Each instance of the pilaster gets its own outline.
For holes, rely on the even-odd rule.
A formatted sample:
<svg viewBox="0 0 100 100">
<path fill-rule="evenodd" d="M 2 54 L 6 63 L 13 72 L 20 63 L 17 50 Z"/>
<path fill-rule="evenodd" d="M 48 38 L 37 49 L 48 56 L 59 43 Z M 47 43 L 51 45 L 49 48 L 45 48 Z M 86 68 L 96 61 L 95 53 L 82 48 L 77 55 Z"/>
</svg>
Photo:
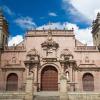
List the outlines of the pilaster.
<svg viewBox="0 0 100 100">
<path fill-rule="evenodd" d="M 37 79 L 38 77 L 37 70 L 37 66 L 38 68 L 37 64 L 35 65 L 33 71 L 34 69 L 34 92 L 37 92 L 38 83 Z"/>
<path fill-rule="evenodd" d="M 26 92 L 25 100 L 33 100 L 33 91 L 34 93 L 33 86 L 33 73 L 31 72 L 29 72 L 29 67 L 27 67 L 27 73 L 26 86 L 25 92 Z"/>
<path fill-rule="evenodd" d="M 74 67 L 75 61 L 74 60 L 70 60 L 70 66 L 69 70 L 70 74 L 70 91 L 75 91 L 75 83 L 76 85 L 75 80 L 75 74 L 74 69 L 75 65 Z"/>
</svg>

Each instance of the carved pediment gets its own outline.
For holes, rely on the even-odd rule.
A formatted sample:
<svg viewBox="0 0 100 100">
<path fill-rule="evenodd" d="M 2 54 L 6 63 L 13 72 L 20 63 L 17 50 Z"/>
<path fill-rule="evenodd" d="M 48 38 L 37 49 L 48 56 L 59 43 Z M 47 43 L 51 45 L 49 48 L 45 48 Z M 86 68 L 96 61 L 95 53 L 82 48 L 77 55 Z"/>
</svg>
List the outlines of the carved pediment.
<svg viewBox="0 0 100 100">
<path fill-rule="evenodd" d="M 33 49 L 32 49 L 28 52 L 26 56 L 26 60 L 23 62 L 26 64 L 32 64 L 39 63 L 39 56 L 38 52 L 35 48 Z"/>
<path fill-rule="evenodd" d="M 54 41 L 52 37 L 52 33 L 49 29 L 48 34 L 48 36 L 46 41 L 45 41 L 41 44 L 42 48 L 46 48 L 47 49 L 52 48 L 57 49 L 59 46 L 58 42 L 57 44 L 56 41 Z"/>
<path fill-rule="evenodd" d="M 49 38 L 41 44 L 42 48 L 53 48 L 57 49 L 59 46 L 59 44 L 55 42 L 52 38 Z"/>
<path fill-rule="evenodd" d="M 34 48 L 35 49 L 31 49 L 27 54 L 27 56 L 38 56 L 38 51 Z"/>
<path fill-rule="evenodd" d="M 19 65 L 20 67 L 21 63 L 21 60 L 17 59 L 14 55 L 11 59 L 7 60 L 2 60 L 4 66 L 14 66 Z"/>
<path fill-rule="evenodd" d="M 69 60 L 73 59 L 73 56 L 70 50 L 68 49 L 64 49 L 61 53 L 60 58 L 63 60 L 68 60 L 71 59 Z"/>
</svg>

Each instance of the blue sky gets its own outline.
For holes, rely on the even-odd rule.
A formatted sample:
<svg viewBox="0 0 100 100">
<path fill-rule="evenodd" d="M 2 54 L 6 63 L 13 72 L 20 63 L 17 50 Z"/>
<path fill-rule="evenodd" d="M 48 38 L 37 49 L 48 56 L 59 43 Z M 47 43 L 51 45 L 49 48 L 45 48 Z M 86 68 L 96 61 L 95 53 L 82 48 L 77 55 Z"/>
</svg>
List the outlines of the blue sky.
<svg viewBox="0 0 100 100">
<path fill-rule="evenodd" d="M 60 28 L 60 24 L 61 26 L 63 23 L 63 26 L 66 25 L 67 22 L 68 26 L 72 26 L 76 28 L 77 31 L 76 32 L 80 31 L 84 31 L 88 30 L 90 32 L 88 29 L 90 28 L 93 18 L 94 11 L 99 9 L 99 8 L 92 9 L 92 5 L 90 5 L 90 8 L 86 6 L 89 6 L 89 1 L 88 3 L 87 0 L 81 1 L 77 0 L 75 3 L 75 0 L 0 0 L 0 6 L 3 8 L 4 14 L 9 23 L 10 38 L 11 37 L 13 37 L 17 35 L 24 35 L 26 30 L 28 29 L 32 29 L 40 27 L 45 26 L 50 22 L 54 24 L 55 27 L 59 26 L 58 28 Z M 92 12 L 92 14 L 91 15 L 87 12 Z M 95 1 L 91 0 L 92 1 L 93 5 L 95 3 L 93 2 Z M 98 3 L 97 1 L 96 7 L 97 6 Z M 86 7 L 84 5 L 85 3 Z M 89 14 L 89 18 L 88 16 Z M 81 38 L 80 39 L 81 41 Z"/>
</svg>

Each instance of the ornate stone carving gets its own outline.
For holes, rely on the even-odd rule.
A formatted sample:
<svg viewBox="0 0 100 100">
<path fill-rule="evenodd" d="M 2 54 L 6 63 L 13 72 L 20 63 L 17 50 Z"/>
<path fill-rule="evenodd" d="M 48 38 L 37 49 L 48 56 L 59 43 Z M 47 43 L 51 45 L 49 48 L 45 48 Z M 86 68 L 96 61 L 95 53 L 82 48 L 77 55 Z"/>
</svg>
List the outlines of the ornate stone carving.
<svg viewBox="0 0 100 100">
<path fill-rule="evenodd" d="M 31 49 L 27 54 L 27 60 L 32 61 L 38 61 L 39 59 L 39 55 L 37 50 L 35 49 Z"/>
<path fill-rule="evenodd" d="M 42 55 L 46 55 L 42 58 L 46 60 L 45 61 L 49 59 L 50 62 L 53 57 L 53 61 L 57 61 L 54 59 L 57 59 L 56 54 L 57 56 L 57 50 L 59 46 L 59 44 L 55 42 L 52 38 L 52 33 L 50 29 L 48 32 L 48 35 L 47 40 L 42 43 L 41 46 L 43 49 L 44 54 Z"/>
<path fill-rule="evenodd" d="M 98 50 L 100 51 L 100 43 L 98 46 Z"/>
<path fill-rule="evenodd" d="M 73 59 L 73 55 L 72 54 L 69 50 L 70 49 L 64 49 L 61 53 L 60 57 L 61 57 L 62 60 L 68 60 L 71 59 L 69 60 Z"/>
<path fill-rule="evenodd" d="M 37 56 L 38 55 L 38 51 L 34 48 L 30 50 L 27 54 L 27 56 Z"/>
<path fill-rule="evenodd" d="M 41 44 L 42 48 L 51 49 L 49 48 L 57 49 L 59 46 L 59 44 L 55 42 L 52 38 L 52 34 L 50 30 L 48 33 L 48 37 L 46 41 L 45 41 Z"/>
<path fill-rule="evenodd" d="M 85 58 L 85 63 L 89 63 L 89 57 L 87 55 Z"/>
<path fill-rule="evenodd" d="M 12 63 L 16 63 L 16 57 L 12 57 Z"/>
<path fill-rule="evenodd" d="M 27 66 L 28 66 L 30 70 L 34 67 L 32 66 L 39 64 L 40 60 L 39 54 L 38 53 L 36 49 L 32 49 L 27 53 L 26 60 L 24 62 L 27 68 Z"/>
</svg>

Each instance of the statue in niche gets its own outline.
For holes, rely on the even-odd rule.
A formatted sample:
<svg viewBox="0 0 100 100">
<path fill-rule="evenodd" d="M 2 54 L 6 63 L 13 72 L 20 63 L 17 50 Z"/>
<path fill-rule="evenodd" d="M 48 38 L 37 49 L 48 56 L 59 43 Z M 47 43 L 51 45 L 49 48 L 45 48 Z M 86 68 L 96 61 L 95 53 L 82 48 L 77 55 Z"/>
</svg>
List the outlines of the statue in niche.
<svg viewBox="0 0 100 100">
<path fill-rule="evenodd" d="M 66 75 L 67 81 L 69 81 L 69 72 L 67 70 Z"/>
<path fill-rule="evenodd" d="M 53 52 L 52 48 L 51 48 L 47 50 L 46 55 L 47 56 L 52 56 Z"/>
<path fill-rule="evenodd" d="M 33 70 L 29 70 L 28 74 L 27 78 L 28 76 L 28 79 L 33 80 L 34 78 L 33 79 L 34 74 Z"/>
<path fill-rule="evenodd" d="M 12 59 L 12 63 L 16 63 L 16 58 L 14 56 Z"/>
<path fill-rule="evenodd" d="M 88 63 L 89 63 L 89 57 L 87 55 L 85 58 L 85 62 Z"/>
</svg>

